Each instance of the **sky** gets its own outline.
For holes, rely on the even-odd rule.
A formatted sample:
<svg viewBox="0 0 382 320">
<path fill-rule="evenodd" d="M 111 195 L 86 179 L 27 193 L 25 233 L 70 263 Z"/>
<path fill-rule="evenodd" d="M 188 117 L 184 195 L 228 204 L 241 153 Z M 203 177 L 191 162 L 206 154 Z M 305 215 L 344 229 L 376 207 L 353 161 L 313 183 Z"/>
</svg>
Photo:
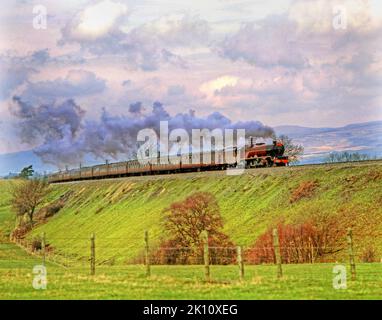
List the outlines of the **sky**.
<svg viewBox="0 0 382 320">
<path fill-rule="evenodd" d="M 0 154 L 36 148 L 37 154 L 49 163 L 57 159 L 48 156 L 57 145 L 63 148 L 58 157 L 72 156 L 79 153 L 92 137 L 101 137 L 90 143 L 103 145 L 101 153 L 116 152 L 127 145 L 123 141 L 117 146 L 113 146 L 117 134 L 127 126 L 147 124 L 142 119 L 164 116 L 173 119 L 174 123 L 185 123 L 189 114 L 197 115 L 199 121 L 237 125 L 246 121 L 258 126 L 298 125 L 312 127 L 336 127 L 354 123 L 382 120 L 382 49 L 382 1 L 352 0 L 338 1 L 326 0 L 282 1 L 210 0 L 179 1 L 173 0 L 90 1 L 4 0 L 0 17 Z"/>
</svg>

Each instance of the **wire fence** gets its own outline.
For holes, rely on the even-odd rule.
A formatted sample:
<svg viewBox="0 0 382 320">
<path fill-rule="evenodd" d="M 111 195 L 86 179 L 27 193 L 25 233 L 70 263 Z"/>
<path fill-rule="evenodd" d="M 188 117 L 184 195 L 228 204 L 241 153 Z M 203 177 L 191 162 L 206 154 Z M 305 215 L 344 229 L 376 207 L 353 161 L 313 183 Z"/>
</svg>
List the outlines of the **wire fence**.
<svg viewBox="0 0 382 320">
<path fill-rule="evenodd" d="M 273 235 L 273 246 L 257 247 L 259 248 L 235 246 L 225 247 L 209 246 L 207 233 L 201 245 L 192 247 L 172 247 L 150 246 L 147 231 L 143 238 L 141 250 L 126 243 L 126 239 L 116 238 L 97 238 L 94 234 L 87 238 L 51 238 L 52 241 L 43 234 L 39 237 L 34 239 L 13 239 L 15 243 L 32 256 L 41 260 L 42 264 L 50 263 L 71 271 L 80 271 L 86 274 L 94 275 L 99 272 L 106 273 L 112 270 L 131 272 L 133 266 L 140 275 L 150 276 L 156 272 L 160 273 L 158 267 L 184 266 L 190 270 L 198 270 L 198 276 L 208 281 L 218 273 L 216 268 L 233 267 L 234 273 L 227 273 L 227 277 L 244 280 L 247 270 L 259 265 L 258 270 L 271 270 L 275 277 L 280 278 L 284 277 L 284 269 L 293 270 L 294 266 L 304 266 L 305 276 L 316 276 L 322 270 L 327 269 L 327 264 L 341 264 L 347 266 L 354 281 L 357 277 L 357 270 L 356 263 L 360 262 L 359 255 L 360 249 L 353 242 L 351 229 L 348 232 L 346 245 L 335 247 L 317 247 L 312 245 L 302 246 L 280 246 L 276 228 Z M 376 273 L 371 276 L 378 276 L 382 278 L 382 268 L 367 271 Z M 0 247 L 0 253 L 7 249 Z"/>
</svg>

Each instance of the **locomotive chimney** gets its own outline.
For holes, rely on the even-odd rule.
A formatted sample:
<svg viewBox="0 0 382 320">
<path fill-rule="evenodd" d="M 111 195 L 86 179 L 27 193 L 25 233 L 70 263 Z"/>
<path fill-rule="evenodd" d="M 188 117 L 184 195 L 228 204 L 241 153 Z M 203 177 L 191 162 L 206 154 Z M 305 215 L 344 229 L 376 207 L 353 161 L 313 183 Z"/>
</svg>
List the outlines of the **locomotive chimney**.
<svg viewBox="0 0 382 320">
<path fill-rule="evenodd" d="M 254 138 L 252 135 L 250 138 L 250 147 L 253 147 L 254 145 Z"/>
</svg>

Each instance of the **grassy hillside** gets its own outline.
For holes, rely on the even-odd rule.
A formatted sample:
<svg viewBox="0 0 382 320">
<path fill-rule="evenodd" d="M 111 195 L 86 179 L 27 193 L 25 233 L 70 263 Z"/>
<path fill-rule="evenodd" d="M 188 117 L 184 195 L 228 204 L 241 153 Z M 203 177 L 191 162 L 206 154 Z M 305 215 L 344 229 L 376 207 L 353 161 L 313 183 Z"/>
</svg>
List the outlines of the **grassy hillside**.
<svg viewBox="0 0 382 320">
<path fill-rule="evenodd" d="M 0 243 L 4 241 L 15 226 L 15 219 L 14 215 L 11 211 L 10 189 L 12 184 L 18 182 L 4 180 L 0 180 Z"/>
<path fill-rule="evenodd" d="M 225 223 L 224 230 L 235 243 L 245 246 L 251 246 L 263 232 L 280 221 L 287 223 L 302 221 L 314 215 L 326 216 L 338 215 L 341 228 L 353 227 L 354 237 L 357 248 L 357 256 L 372 247 L 378 257 L 382 257 L 382 162 L 366 162 L 362 164 L 343 164 L 323 166 L 262 169 L 250 170 L 240 176 L 227 176 L 224 172 L 200 173 L 154 177 L 145 177 L 81 182 L 53 185 L 48 202 L 70 193 L 63 209 L 45 223 L 38 226 L 28 236 L 29 240 L 45 232 L 49 243 L 57 254 L 80 260 L 88 255 L 90 233 L 96 233 L 98 262 L 121 264 L 131 261 L 142 253 L 144 230 L 149 230 L 151 243 L 155 246 L 168 236 L 161 226 L 162 211 L 171 203 L 183 199 L 195 191 L 209 191 L 217 197 Z M 0 212 L 0 220 L 8 219 L 8 225 L 14 223 L 9 216 L 9 203 L 6 196 L 2 196 Z M 303 188 L 310 183 L 314 183 L 314 190 Z"/>
</svg>

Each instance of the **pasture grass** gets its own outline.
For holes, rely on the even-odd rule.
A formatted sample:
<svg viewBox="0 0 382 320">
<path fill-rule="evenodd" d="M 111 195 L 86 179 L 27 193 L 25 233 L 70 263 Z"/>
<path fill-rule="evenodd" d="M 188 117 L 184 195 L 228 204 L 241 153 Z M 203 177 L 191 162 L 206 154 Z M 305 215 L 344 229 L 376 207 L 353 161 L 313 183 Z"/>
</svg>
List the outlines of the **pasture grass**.
<svg viewBox="0 0 382 320">
<path fill-rule="evenodd" d="M 227 266 L 211 266 L 211 283 L 204 282 L 203 266 L 152 266 L 150 279 L 145 276 L 145 268 L 141 265 L 132 265 L 108 267 L 97 267 L 95 276 L 89 276 L 89 268 L 72 268 L 66 269 L 47 262 L 47 276 L 48 282 L 46 290 L 37 290 L 32 287 L 33 276 L 32 267 L 41 263 L 41 259 L 27 255 L 24 251 L 13 244 L 1 244 L 0 249 L 0 299 L 144 299 L 179 299 L 183 300 L 194 299 L 382 299 L 382 263 L 357 264 L 357 281 L 347 280 L 347 289 L 334 289 L 332 284 L 334 275 L 333 270 L 334 264 L 283 265 L 284 276 L 281 280 L 276 279 L 276 267 L 271 265 L 245 266 L 245 278 L 242 282 L 238 278 L 238 269 L 235 265 Z"/>
</svg>

